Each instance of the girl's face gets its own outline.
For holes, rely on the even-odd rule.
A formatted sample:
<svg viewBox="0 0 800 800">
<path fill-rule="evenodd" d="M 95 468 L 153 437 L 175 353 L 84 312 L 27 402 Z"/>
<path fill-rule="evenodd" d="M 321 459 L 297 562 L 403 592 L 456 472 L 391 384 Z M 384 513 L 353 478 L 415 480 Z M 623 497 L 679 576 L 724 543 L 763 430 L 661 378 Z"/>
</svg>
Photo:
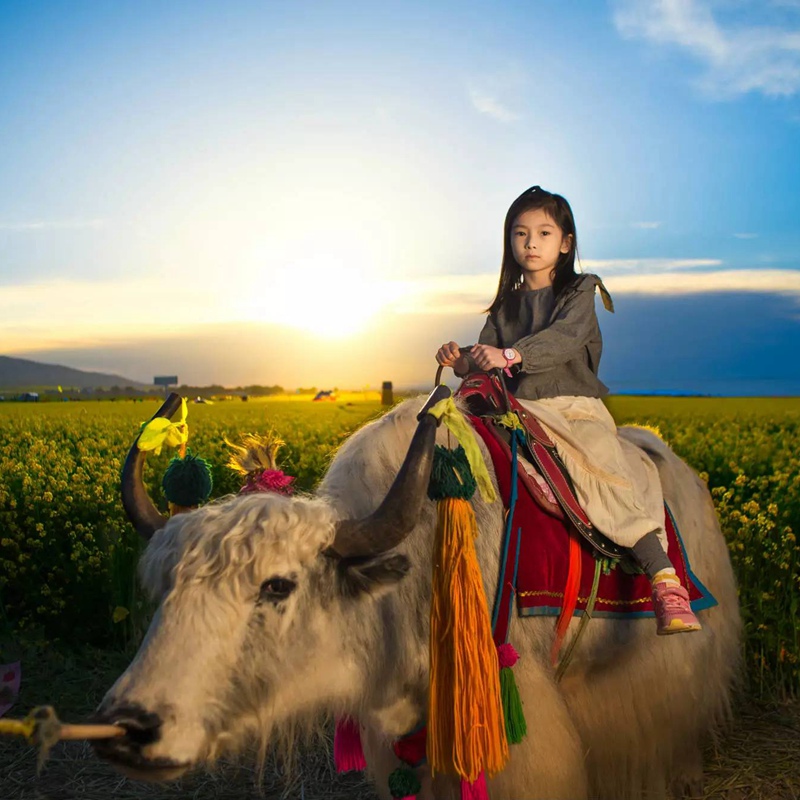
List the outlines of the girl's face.
<svg viewBox="0 0 800 800">
<path fill-rule="evenodd" d="M 523 212 L 515 219 L 511 229 L 511 245 L 514 258 L 523 271 L 523 277 L 527 283 L 532 281 L 539 285 L 552 283 L 551 274 L 555 267 L 560 254 L 569 252 L 572 241 L 572 235 L 566 236 L 550 215 L 541 208 Z"/>
</svg>

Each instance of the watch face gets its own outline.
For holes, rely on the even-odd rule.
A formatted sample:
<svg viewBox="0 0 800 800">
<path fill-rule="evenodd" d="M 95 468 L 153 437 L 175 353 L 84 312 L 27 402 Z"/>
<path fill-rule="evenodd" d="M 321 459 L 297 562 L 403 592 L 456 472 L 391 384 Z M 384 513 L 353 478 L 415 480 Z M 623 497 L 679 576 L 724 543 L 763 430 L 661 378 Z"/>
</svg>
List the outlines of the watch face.
<svg viewBox="0 0 800 800">
<path fill-rule="evenodd" d="M 503 350 L 503 355 L 508 361 L 512 360 L 517 356 L 513 348 L 507 348 Z"/>
</svg>

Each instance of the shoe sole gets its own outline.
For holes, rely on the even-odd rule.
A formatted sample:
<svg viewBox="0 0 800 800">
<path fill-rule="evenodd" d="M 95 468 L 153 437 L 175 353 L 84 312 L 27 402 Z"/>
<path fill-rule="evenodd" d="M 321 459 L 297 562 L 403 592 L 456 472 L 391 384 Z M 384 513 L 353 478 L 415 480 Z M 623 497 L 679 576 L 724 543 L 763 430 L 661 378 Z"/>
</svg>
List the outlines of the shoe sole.
<svg viewBox="0 0 800 800">
<path fill-rule="evenodd" d="M 657 635 L 663 636 L 664 635 L 669 635 L 686 632 L 693 632 L 702 630 L 702 626 L 698 625 L 689 625 L 684 623 L 680 623 L 676 626 L 673 622 L 669 627 L 657 630 Z"/>
</svg>

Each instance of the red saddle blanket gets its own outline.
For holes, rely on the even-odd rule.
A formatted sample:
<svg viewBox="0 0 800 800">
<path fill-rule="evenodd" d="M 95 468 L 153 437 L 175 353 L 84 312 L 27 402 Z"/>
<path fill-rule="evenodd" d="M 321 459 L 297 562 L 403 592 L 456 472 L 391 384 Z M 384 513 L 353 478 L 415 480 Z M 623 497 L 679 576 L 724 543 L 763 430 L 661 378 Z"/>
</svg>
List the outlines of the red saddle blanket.
<svg viewBox="0 0 800 800">
<path fill-rule="evenodd" d="M 501 579 L 495 602 L 496 625 L 507 626 L 512 612 L 512 602 L 514 595 L 520 616 L 558 615 L 561 610 L 568 574 L 569 533 L 565 523 L 545 512 L 531 497 L 517 477 L 517 496 L 509 540 L 504 549 L 501 564 Z M 654 616 L 650 582 L 644 574 L 629 574 L 618 564 L 606 574 L 601 575 L 593 616 L 608 617 L 624 616 L 629 617 Z M 665 504 L 665 524 L 668 541 L 668 554 L 683 585 L 688 589 L 693 610 L 697 611 L 716 605 L 716 600 L 692 572 L 672 514 Z M 504 505 L 508 509 L 511 492 L 511 463 L 494 437 L 479 418 L 472 417 L 473 426 L 486 444 L 490 452 Z M 581 547 L 581 577 L 575 615 L 583 614 L 591 592 L 596 562 L 590 546 L 583 537 L 579 537 Z"/>
</svg>

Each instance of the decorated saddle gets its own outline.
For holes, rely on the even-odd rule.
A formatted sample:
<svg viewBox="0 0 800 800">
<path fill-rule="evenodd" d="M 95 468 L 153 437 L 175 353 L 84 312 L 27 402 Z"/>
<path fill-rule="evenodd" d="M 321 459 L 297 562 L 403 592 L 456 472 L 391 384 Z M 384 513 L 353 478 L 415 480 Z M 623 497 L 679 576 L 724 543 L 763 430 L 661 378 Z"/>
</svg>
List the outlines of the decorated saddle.
<svg viewBox="0 0 800 800">
<path fill-rule="evenodd" d="M 508 519 L 493 619 L 496 630 L 507 630 L 515 602 L 520 616 L 563 614 L 566 605 L 570 616 L 584 614 L 591 600 L 590 615 L 607 617 L 654 616 L 650 581 L 634 564 L 625 548 L 619 547 L 594 528 L 576 498 L 571 481 L 550 437 L 530 412 L 507 393 L 497 374 L 479 373 L 467 375 L 455 395 L 467 401 L 471 424 L 489 450 L 505 507 L 512 518 Z M 673 515 L 665 503 L 665 526 L 668 542 L 668 554 L 684 587 L 689 591 L 692 608 L 697 611 L 717 604 L 714 598 L 692 572 Z M 527 469 L 514 466 L 512 456 L 526 458 L 542 479 L 534 480 Z M 508 419 L 509 411 L 520 423 Z"/>
</svg>

